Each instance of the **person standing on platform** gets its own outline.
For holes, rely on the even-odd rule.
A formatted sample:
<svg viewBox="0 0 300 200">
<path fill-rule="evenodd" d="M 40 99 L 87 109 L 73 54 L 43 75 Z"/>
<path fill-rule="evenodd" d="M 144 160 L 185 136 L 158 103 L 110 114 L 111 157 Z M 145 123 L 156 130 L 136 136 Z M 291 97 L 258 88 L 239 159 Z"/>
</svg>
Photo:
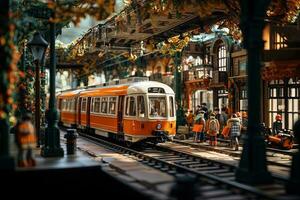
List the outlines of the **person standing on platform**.
<svg viewBox="0 0 300 200">
<path fill-rule="evenodd" d="M 196 116 L 200 113 L 201 109 L 200 105 L 197 105 L 197 107 L 195 113 Z"/>
<path fill-rule="evenodd" d="M 281 131 L 282 131 L 282 116 L 279 114 L 277 114 L 275 118 L 275 120 L 272 125 L 272 132 L 275 136 L 276 135 Z"/>
<path fill-rule="evenodd" d="M 218 121 L 215 117 L 215 113 L 211 113 L 210 116 L 210 117 L 206 124 L 206 131 L 210 139 L 209 144 L 212 146 L 216 146 L 217 144 L 217 135 L 219 131 L 220 127 L 220 125 Z"/>
<path fill-rule="evenodd" d="M 241 126 L 242 124 L 241 134 L 246 134 L 247 130 L 248 123 L 248 119 L 247 112 L 243 111 L 242 113 L 242 117 Z"/>
<path fill-rule="evenodd" d="M 202 103 L 201 106 L 201 110 L 205 111 L 204 112 L 204 116 L 205 120 L 208 120 L 208 111 L 207 104 L 206 103 Z"/>
<path fill-rule="evenodd" d="M 236 114 L 239 119 L 241 124 L 242 124 L 242 117 L 240 112 L 236 112 Z"/>
<path fill-rule="evenodd" d="M 232 149 L 234 145 L 234 150 L 237 151 L 239 146 L 239 139 L 238 139 L 240 135 L 241 129 L 241 124 L 240 120 L 237 116 L 236 114 L 233 114 L 231 118 L 228 120 L 227 124 L 230 129 L 230 146 Z"/>
<path fill-rule="evenodd" d="M 21 167 L 31 167 L 36 165 L 35 159 L 33 157 L 33 150 L 36 146 L 36 137 L 34 127 L 31 121 L 32 117 L 29 113 L 26 113 L 18 123 L 16 126 L 15 139 L 16 144 L 18 148 L 18 166 Z"/>
<path fill-rule="evenodd" d="M 220 119 L 219 121 L 220 125 L 220 130 L 224 130 L 223 129 L 226 125 L 228 118 L 227 114 L 226 113 L 226 109 L 224 106 L 221 110 Z"/>
<path fill-rule="evenodd" d="M 186 119 L 188 127 L 188 135 L 190 135 L 190 131 L 192 126 L 193 126 L 194 119 L 194 115 L 192 111 L 193 110 L 189 110 L 189 112 L 187 116 L 186 115 Z"/>
<path fill-rule="evenodd" d="M 205 122 L 204 115 L 204 111 L 200 111 L 198 115 L 195 117 L 195 121 L 193 129 L 193 132 L 195 132 L 195 135 L 194 142 L 200 142 L 202 143 L 204 141 L 205 137 L 205 132 L 204 134 L 205 128 Z"/>
</svg>

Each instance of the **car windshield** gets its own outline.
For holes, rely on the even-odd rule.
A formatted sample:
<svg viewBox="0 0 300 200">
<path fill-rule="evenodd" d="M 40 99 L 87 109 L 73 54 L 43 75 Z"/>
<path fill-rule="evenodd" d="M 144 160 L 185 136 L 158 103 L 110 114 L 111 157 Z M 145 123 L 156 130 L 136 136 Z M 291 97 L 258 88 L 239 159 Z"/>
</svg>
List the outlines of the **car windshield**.
<svg viewBox="0 0 300 200">
<path fill-rule="evenodd" d="M 149 97 L 149 113 L 150 117 L 166 117 L 166 97 Z"/>
</svg>

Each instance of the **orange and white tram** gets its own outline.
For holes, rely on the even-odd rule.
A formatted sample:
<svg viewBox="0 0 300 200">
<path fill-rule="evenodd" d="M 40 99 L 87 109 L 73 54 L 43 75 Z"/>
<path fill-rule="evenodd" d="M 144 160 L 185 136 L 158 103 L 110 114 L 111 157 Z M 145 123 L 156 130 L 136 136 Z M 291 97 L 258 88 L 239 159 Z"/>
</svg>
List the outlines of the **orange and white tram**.
<svg viewBox="0 0 300 200">
<path fill-rule="evenodd" d="M 79 129 L 83 130 L 107 137 L 110 137 L 127 142 L 133 143 L 141 141 L 146 141 L 161 142 L 167 139 L 173 139 L 176 129 L 176 118 L 174 92 L 170 87 L 162 83 L 151 81 L 141 81 L 139 82 L 129 82 L 124 84 L 90 88 L 83 90 L 76 90 L 64 92 L 57 96 L 58 100 L 58 108 L 60 111 L 60 123 L 66 126 L 75 126 Z"/>
</svg>

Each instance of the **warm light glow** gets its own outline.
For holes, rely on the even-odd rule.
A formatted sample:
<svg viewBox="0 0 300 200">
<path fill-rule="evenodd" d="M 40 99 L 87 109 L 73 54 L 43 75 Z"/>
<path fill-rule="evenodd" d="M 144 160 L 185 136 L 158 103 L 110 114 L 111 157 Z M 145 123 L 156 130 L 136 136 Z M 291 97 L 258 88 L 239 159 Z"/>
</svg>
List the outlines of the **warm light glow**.
<svg viewBox="0 0 300 200">
<path fill-rule="evenodd" d="M 269 50 L 270 48 L 270 25 L 268 25 L 264 28 L 263 33 L 263 40 L 265 41 L 264 46 L 264 50 Z"/>
</svg>

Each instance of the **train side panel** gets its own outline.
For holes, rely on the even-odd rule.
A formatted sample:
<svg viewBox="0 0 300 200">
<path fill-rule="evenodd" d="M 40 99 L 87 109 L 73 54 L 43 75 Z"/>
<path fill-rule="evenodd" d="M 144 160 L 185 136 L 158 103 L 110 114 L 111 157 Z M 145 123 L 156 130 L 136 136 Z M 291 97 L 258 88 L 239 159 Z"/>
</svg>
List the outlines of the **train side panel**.
<svg viewBox="0 0 300 200">
<path fill-rule="evenodd" d="M 161 128 L 160 129 L 165 131 L 168 132 L 169 135 L 175 135 L 176 131 L 176 121 L 166 121 L 168 120 L 160 121 L 149 121 L 145 120 L 141 121 L 140 120 L 132 119 L 125 118 L 124 120 L 123 118 L 124 130 L 124 134 L 133 136 L 135 135 L 139 137 L 143 136 L 148 137 L 153 137 L 153 130 L 155 130 L 157 129 L 157 125 L 160 124 L 161 126 Z"/>
<path fill-rule="evenodd" d="M 91 114 L 90 117 L 90 127 L 96 129 L 101 129 L 99 130 L 110 132 L 117 133 L 117 117 L 115 116 L 111 116 L 99 115 Z"/>
<path fill-rule="evenodd" d="M 61 117 L 60 115 L 61 121 L 62 122 L 64 126 L 68 126 L 71 127 L 72 125 L 76 125 L 76 117 L 75 112 L 69 112 L 61 111 Z"/>
</svg>

